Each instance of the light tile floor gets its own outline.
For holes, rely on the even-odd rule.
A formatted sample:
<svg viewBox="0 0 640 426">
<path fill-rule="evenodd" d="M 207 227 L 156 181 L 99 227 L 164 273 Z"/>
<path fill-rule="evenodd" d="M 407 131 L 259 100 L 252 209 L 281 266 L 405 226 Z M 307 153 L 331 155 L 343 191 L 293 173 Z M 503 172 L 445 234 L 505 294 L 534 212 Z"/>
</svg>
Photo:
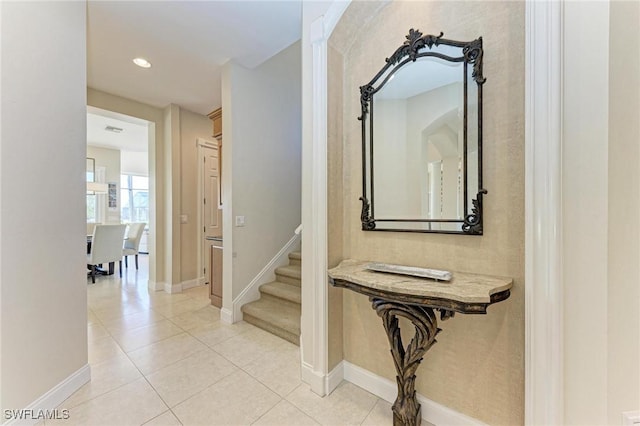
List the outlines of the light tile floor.
<svg viewBox="0 0 640 426">
<path fill-rule="evenodd" d="M 208 286 L 189 289 L 177 295 L 147 290 L 148 262 L 147 256 L 140 256 L 140 270 L 131 266 L 123 272 L 122 280 L 117 275 L 96 277 L 96 284 L 88 284 L 88 353 L 93 378 L 58 408 L 71 410 L 67 421 L 47 421 L 46 424 L 101 425 L 275 425 L 392 425 L 390 404 L 348 382 L 344 382 L 329 396 L 320 398 L 301 382 L 299 366 L 300 352 L 298 347 L 244 322 L 229 325 L 221 322 L 219 310 L 209 304 Z"/>
</svg>

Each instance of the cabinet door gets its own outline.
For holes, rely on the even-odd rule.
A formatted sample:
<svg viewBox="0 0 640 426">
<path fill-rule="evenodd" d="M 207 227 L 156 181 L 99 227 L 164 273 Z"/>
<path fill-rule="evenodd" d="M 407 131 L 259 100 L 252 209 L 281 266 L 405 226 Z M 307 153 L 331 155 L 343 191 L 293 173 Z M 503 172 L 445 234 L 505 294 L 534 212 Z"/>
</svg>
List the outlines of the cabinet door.
<svg viewBox="0 0 640 426">
<path fill-rule="evenodd" d="M 222 247 L 218 245 L 211 245 L 211 273 L 210 277 L 211 287 L 211 293 L 210 297 L 212 305 L 222 308 L 222 265 L 223 259 L 222 252 Z"/>
</svg>

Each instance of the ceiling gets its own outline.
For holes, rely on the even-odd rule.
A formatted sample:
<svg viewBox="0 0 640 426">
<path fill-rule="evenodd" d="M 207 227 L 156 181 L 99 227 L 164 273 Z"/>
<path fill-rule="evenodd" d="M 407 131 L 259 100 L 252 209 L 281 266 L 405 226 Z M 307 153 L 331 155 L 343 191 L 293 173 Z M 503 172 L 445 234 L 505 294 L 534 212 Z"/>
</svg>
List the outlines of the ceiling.
<svg viewBox="0 0 640 426">
<path fill-rule="evenodd" d="M 93 1 L 88 1 L 87 41 L 88 46 L 87 69 L 88 86 L 103 91 L 161 108 L 173 103 L 193 112 L 206 114 L 221 105 L 221 66 L 230 60 L 248 68 L 256 67 L 300 38 L 301 30 L 301 0 L 277 1 Z M 148 70 L 138 67 L 131 60 L 136 57 L 144 57 L 153 64 Z"/>
<path fill-rule="evenodd" d="M 116 113 L 111 112 L 92 107 L 87 107 L 87 145 L 113 149 L 122 151 L 137 152 L 148 152 L 148 123 L 143 120 Z M 105 129 L 109 126 L 115 127 L 123 130 L 120 132 L 113 132 Z"/>
</svg>

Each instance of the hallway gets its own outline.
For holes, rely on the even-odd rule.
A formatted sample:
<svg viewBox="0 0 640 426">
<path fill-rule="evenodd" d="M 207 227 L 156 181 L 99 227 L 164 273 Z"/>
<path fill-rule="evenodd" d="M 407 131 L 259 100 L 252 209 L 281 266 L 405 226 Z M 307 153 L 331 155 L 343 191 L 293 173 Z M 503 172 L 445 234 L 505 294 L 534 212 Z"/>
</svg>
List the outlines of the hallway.
<svg viewBox="0 0 640 426">
<path fill-rule="evenodd" d="M 348 424 L 387 425 L 392 423 L 390 404 L 348 382 L 344 382 L 327 398 L 318 398 L 299 378 L 299 347 L 243 322 L 231 325 L 221 322 L 218 309 L 210 305 L 207 286 L 189 289 L 180 294 L 147 291 L 148 256 L 140 256 L 140 270 L 131 266 L 123 271 L 122 280 L 116 275 L 98 277 L 95 285 L 88 284 L 88 355 L 93 378 L 58 408 L 69 410 L 69 419 L 49 421 L 45 424 L 112 425 L 308 425 L 344 425 Z"/>
</svg>

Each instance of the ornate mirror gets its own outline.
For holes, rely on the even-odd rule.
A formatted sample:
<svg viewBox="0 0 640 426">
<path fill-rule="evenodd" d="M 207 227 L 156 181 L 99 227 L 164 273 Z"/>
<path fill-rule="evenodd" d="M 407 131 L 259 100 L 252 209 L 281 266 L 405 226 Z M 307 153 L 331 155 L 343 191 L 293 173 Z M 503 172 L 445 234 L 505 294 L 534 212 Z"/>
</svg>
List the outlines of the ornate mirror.
<svg viewBox="0 0 640 426">
<path fill-rule="evenodd" d="M 468 42 L 449 40 L 440 36 L 424 35 L 419 31 L 411 29 L 404 43 L 387 59 L 384 66 L 368 84 L 360 87 L 362 114 L 359 118 L 362 126 L 363 189 L 361 221 L 363 230 L 427 232 L 481 235 L 482 231 L 482 196 L 488 192 L 482 187 L 482 86 L 485 80 L 482 71 L 483 48 L 481 38 Z"/>
</svg>

